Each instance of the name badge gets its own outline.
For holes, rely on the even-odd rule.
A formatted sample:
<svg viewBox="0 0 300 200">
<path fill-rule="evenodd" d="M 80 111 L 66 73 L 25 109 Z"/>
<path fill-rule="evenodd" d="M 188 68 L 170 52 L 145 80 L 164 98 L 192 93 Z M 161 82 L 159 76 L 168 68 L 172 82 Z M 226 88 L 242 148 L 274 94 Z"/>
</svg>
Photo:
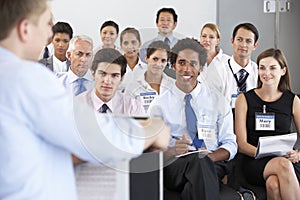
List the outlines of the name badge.
<svg viewBox="0 0 300 200">
<path fill-rule="evenodd" d="M 216 142 L 216 138 L 215 129 L 213 125 L 198 123 L 198 137 L 199 139 L 203 139 L 204 143 L 205 143 L 206 149 L 211 149 L 215 146 Z"/>
<path fill-rule="evenodd" d="M 149 107 L 150 104 L 157 95 L 157 93 L 155 92 L 143 92 L 145 93 L 140 93 L 141 101 L 143 106 L 145 107 Z"/>
<path fill-rule="evenodd" d="M 231 97 L 231 108 L 235 108 L 236 98 L 237 100 L 238 94 L 232 94 Z"/>
<path fill-rule="evenodd" d="M 255 113 L 255 130 L 260 131 L 274 131 L 275 129 L 275 114 L 273 113 L 257 113 L 259 112 Z"/>
</svg>

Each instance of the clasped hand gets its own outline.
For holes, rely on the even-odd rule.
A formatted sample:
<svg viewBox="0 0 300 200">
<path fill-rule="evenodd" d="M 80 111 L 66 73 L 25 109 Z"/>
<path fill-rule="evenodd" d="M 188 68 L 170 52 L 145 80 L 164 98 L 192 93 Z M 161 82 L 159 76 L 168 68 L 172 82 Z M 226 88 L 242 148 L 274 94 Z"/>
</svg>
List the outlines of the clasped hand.
<svg viewBox="0 0 300 200">
<path fill-rule="evenodd" d="M 286 156 L 285 157 L 293 163 L 298 163 L 300 161 L 300 157 L 299 152 L 298 150 L 293 150 L 289 152 L 288 152 Z"/>
</svg>

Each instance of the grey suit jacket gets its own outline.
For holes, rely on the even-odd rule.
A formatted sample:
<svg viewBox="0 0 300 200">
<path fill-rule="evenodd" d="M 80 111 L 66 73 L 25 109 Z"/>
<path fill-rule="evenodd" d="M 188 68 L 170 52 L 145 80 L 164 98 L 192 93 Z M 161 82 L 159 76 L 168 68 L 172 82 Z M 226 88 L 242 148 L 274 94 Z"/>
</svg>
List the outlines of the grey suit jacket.
<svg viewBox="0 0 300 200">
<path fill-rule="evenodd" d="M 53 54 L 51 57 L 39 60 L 39 63 L 41 63 L 46 66 L 46 67 L 52 71 L 53 71 Z M 68 71 L 71 64 L 70 60 L 67 59 L 66 63 L 67 65 L 67 71 Z"/>
</svg>

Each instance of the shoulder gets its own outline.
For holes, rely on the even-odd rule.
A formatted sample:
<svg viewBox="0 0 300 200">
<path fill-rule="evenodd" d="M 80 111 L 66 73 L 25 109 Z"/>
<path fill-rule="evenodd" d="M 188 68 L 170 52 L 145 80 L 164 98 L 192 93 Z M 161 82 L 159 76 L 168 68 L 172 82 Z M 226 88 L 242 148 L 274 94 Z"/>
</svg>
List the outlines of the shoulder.
<svg viewBox="0 0 300 200">
<path fill-rule="evenodd" d="M 217 105 L 221 104 L 223 105 L 222 101 L 223 102 L 225 102 L 225 98 L 223 94 L 215 88 L 213 87 L 209 87 L 207 84 L 203 83 L 199 83 L 201 87 L 201 90 L 199 94 L 198 95 L 202 97 L 200 98 L 205 98 L 205 101 L 210 101 L 216 103 Z"/>
<path fill-rule="evenodd" d="M 138 96 L 140 92 L 145 91 L 146 91 L 145 87 L 143 86 L 144 84 L 145 83 L 141 80 L 133 80 L 131 81 L 127 84 L 127 85 L 125 89 L 125 95 L 136 96 Z"/>
</svg>

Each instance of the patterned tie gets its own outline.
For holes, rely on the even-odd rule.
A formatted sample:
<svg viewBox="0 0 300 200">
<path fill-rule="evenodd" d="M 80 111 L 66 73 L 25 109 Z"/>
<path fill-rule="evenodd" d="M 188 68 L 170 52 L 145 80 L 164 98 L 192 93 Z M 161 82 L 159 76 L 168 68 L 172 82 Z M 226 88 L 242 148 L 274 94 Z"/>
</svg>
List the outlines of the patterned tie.
<svg viewBox="0 0 300 200">
<path fill-rule="evenodd" d="M 191 106 L 190 101 L 192 97 L 192 95 L 191 94 L 187 94 L 185 97 L 186 104 L 185 107 L 185 111 L 187 127 L 188 130 L 191 138 L 193 139 L 193 143 L 196 148 L 197 149 L 203 147 L 204 143 L 205 142 L 201 139 L 198 139 L 197 132 L 198 132 L 197 127 L 197 119 L 194 111 L 192 107 Z"/>
<path fill-rule="evenodd" d="M 239 72 L 240 76 L 239 77 L 239 86 L 238 84 L 239 88 L 239 92 L 242 93 L 246 92 L 246 85 L 247 73 L 248 73 L 245 69 L 241 69 Z"/>
<path fill-rule="evenodd" d="M 48 47 L 45 47 L 44 50 L 43 59 L 45 59 L 49 57 L 49 51 Z"/>
<path fill-rule="evenodd" d="M 79 95 L 80 94 L 85 91 L 86 91 L 86 89 L 84 85 L 84 83 L 85 79 L 83 78 L 78 78 L 76 81 L 78 85 L 78 88 L 75 94 L 75 96 Z"/>
<path fill-rule="evenodd" d="M 101 113 L 107 113 L 107 110 L 110 108 L 106 105 L 108 104 L 103 104 L 98 111 Z"/>
</svg>

